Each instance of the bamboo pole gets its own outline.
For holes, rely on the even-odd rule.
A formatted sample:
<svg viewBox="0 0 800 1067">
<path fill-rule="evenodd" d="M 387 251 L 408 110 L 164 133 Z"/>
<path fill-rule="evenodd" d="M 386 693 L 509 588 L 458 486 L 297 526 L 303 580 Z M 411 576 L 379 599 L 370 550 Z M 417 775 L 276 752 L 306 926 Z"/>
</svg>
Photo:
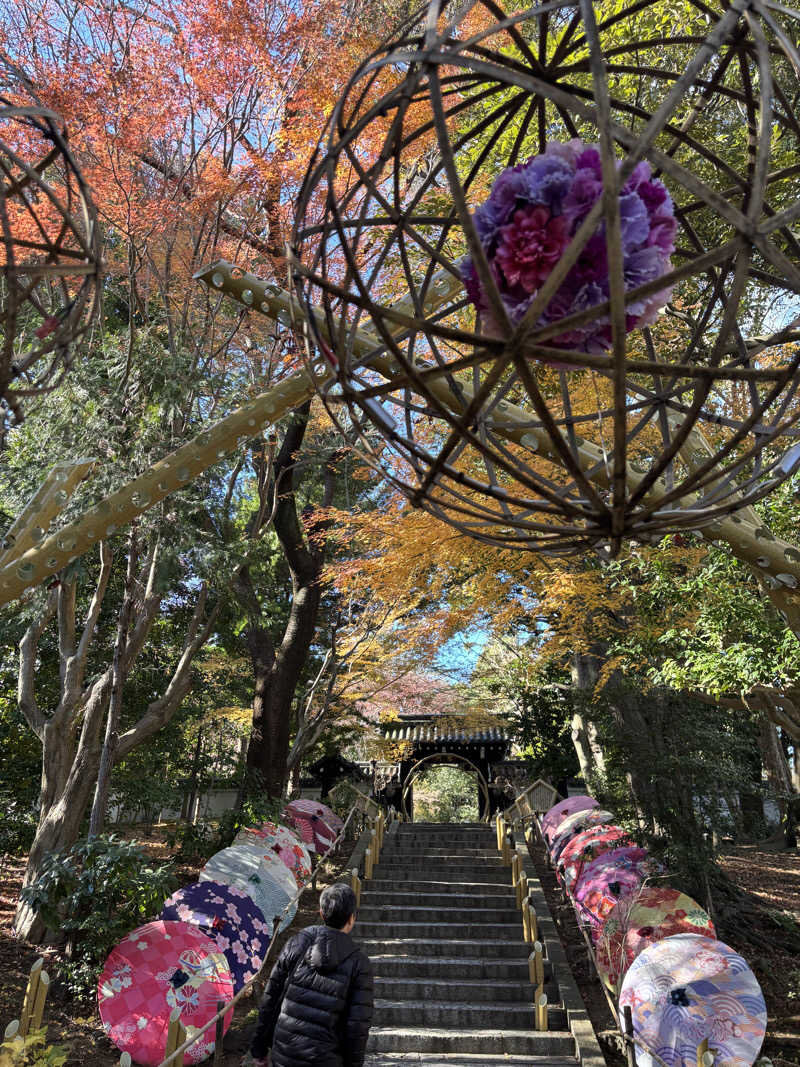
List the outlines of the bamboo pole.
<svg viewBox="0 0 800 1067">
<path fill-rule="evenodd" d="M 697 1067 L 712 1067 L 715 1061 L 714 1053 L 709 1048 L 709 1042 L 708 1038 L 704 1038 L 697 1047 Z"/>
<path fill-rule="evenodd" d="M 359 876 L 357 868 L 353 868 L 351 872 L 351 888 L 355 895 L 357 908 L 360 906 L 361 892 L 361 880 Z"/>
<path fill-rule="evenodd" d="M 19 1034 L 20 1024 L 20 1020 L 12 1020 L 5 1028 L 3 1041 L 8 1042 L 15 1040 L 22 1040 Z"/>
<path fill-rule="evenodd" d="M 502 846 L 502 861 L 505 866 L 511 866 L 512 860 L 512 855 L 508 833 L 504 830 Z"/>
<path fill-rule="evenodd" d="M 41 970 L 36 996 L 31 1017 L 29 1030 L 35 1031 L 41 1029 L 45 1004 L 49 990 L 50 982 L 49 976 L 46 971 Z"/>
<path fill-rule="evenodd" d="M 498 812 L 495 817 L 495 823 L 497 846 L 499 852 L 502 848 L 502 819 L 500 813 Z"/>
<path fill-rule="evenodd" d="M 39 958 L 34 963 L 31 968 L 21 1011 L 19 1023 L 19 1034 L 23 1039 L 28 1035 L 33 1014 L 44 964 L 44 958 Z"/>
<path fill-rule="evenodd" d="M 511 866 L 511 870 L 512 886 L 518 890 L 521 870 L 521 863 L 519 854 L 515 853 L 512 855 Z M 517 899 L 517 905 L 519 906 L 519 899 Z M 517 891 L 517 898 L 519 898 L 519 895 Z"/>
<path fill-rule="evenodd" d="M 547 1007 L 548 999 L 546 994 L 537 992 L 535 1008 L 536 1020 L 536 1029 L 539 1031 L 548 1031 L 548 1026 Z"/>
<path fill-rule="evenodd" d="M 541 942 L 537 940 L 534 944 L 534 949 L 533 953 L 536 979 L 535 986 L 542 986 L 544 983 L 544 968 L 543 947 Z"/>
<path fill-rule="evenodd" d="M 539 935 L 538 918 L 535 906 L 532 901 L 531 897 L 529 895 L 528 900 L 531 935 L 531 942 L 536 944 L 540 940 Z"/>
<path fill-rule="evenodd" d="M 371 852 L 368 847 L 365 852 L 365 860 L 364 881 L 370 880 L 372 876 L 372 861 Z"/>
<path fill-rule="evenodd" d="M 523 937 L 526 943 L 531 944 L 535 941 L 532 936 L 531 925 L 530 906 L 527 898 L 523 900 L 522 905 Z"/>
<path fill-rule="evenodd" d="M 186 1035 L 185 1030 L 181 1022 L 181 1009 L 177 1007 L 170 1013 L 165 1052 L 165 1058 L 173 1055 L 186 1039 Z M 174 1058 L 172 1062 L 177 1067 L 182 1067 L 183 1063 L 183 1052 Z"/>
<path fill-rule="evenodd" d="M 528 897 L 528 881 L 527 874 L 522 870 L 517 888 L 518 890 L 517 905 L 520 910 L 522 909 Z"/>
</svg>

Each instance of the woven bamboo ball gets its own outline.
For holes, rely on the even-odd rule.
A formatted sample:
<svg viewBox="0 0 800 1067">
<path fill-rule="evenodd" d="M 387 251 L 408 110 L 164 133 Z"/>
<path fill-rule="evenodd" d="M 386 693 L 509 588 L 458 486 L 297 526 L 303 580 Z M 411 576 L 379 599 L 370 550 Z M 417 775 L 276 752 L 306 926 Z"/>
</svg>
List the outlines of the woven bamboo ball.
<svg viewBox="0 0 800 1067">
<path fill-rule="evenodd" d="M 88 189 L 68 143 L 62 120 L 39 101 L 28 78 L 7 60 L 0 60 L 0 442 L 8 427 L 21 418 L 25 401 L 55 387 L 71 363 L 71 344 L 85 331 L 96 308 L 101 264 L 101 245 L 96 213 Z"/>
<path fill-rule="evenodd" d="M 800 60 L 793 44 L 799 22 L 788 7 L 762 0 L 630 4 L 556 1 L 506 15 L 489 0 L 468 4 L 434 0 L 356 70 L 331 115 L 298 200 L 291 250 L 293 283 L 307 319 L 308 357 L 326 408 L 364 457 L 412 501 L 465 533 L 502 546 L 565 554 L 595 546 L 617 552 L 624 539 L 655 540 L 667 532 L 705 527 L 759 500 L 800 465 L 797 422 L 800 417 L 800 120 L 797 115 Z"/>
</svg>

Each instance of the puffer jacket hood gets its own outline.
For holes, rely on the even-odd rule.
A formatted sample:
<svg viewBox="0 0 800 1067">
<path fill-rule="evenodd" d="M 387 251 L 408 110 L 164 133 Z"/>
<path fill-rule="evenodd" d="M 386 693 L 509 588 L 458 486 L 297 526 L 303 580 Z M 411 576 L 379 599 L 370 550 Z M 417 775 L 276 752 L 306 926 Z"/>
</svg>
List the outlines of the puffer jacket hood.
<svg viewBox="0 0 800 1067">
<path fill-rule="evenodd" d="M 311 927 L 308 932 L 313 934 L 314 942 L 307 956 L 310 965 L 316 970 L 324 973 L 334 971 L 349 957 L 358 951 L 358 947 L 350 936 L 335 928 L 324 926 Z"/>
</svg>

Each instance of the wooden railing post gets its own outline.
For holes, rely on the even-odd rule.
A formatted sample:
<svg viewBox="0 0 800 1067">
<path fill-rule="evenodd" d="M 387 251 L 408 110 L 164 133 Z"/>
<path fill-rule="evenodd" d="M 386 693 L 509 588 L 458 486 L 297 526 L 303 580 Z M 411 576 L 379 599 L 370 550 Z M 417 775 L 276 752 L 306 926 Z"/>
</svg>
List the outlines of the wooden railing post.
<svg viewBox="0 0 800 1067">
<path fill-rule="evenodd" d="M 215 1037 L 213 1061 L 213 1067 L 221 1067 L 224 1055 L 223 1051 L 224 1035 L 224 1015 L 220 1015 L 215 1024 Z M 217 1013 L 221 1013 L 225 1006 L 224 1000 L 217 1000 Z"/>
<path fill-rule="evenodd" d="M 709 1049 L 709 1042 L 706 1037 L 697 1047 L 697 1067 L 713 1067 L 715 1060 L 714 1052 Z"/>
<path fill-rule="evenodd" d="M 536 910 L 531 898 L 529 896 L 527 901 L 528 905 L 528 911 L 531 935 L 531 943 L 536 943 L 540 941 L 539 935 L 538 918 Z"/>
<path fill-rule="evenodd" d="M 630 1005 L 626 1005 L 623 1009 L 623 1020 L 624 1032 L 626 1036 L 625 1049 L 626 1059 L 629 1067 L 636 1067 L 635 1046 L 632 1039 L 634 1033 L 632 1013 L 632 1009 Z"/>
<path fill-rule="evenodd" d="M 501 851 L 502 847 L 502 830 L 503 822 L 501 814 L 498 812 L 495 817 L 495 825 L 498 851 Z"/>
</svg>

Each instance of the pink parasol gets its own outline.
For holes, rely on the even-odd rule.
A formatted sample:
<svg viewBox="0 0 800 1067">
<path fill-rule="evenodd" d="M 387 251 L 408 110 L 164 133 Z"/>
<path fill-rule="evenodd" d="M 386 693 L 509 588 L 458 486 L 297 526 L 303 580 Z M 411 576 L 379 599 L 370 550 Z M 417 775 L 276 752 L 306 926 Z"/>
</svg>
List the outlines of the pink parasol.
<svg viewBox="0 0 800 1067">
<path fill-rule="evenodd" d="M 748 1067 L 756 1061 L 765 1035 L 767 1019 L 765 1003 L 759 984 L 744 959 L 725 944 L 701 935 L 683 933 L 668 937 L 645 948 L 632 963 L 624 979 L 619 1001 L 621 1010 L 628 1005 L 632 1010 L 634 1035 L 671 1067 L 696 1067 L 698 1046 L 707 1038 L 714 1062 L 730 1067 Z M 639 1067 L 655 1067 L 653 1057 L 637 1046 L 636 1057 Z"/>
<path fill-rule="evenodd" d="M 292 811 L 288 806 L 284 814 L 293 823 L 308 849 L 322 855 L 328 852 L 336 838 L 336 833 L 319 815 L 302 812 L 296 810 Z"/>
<path fill-rule="evenodd" d="M 623 845 L 632 843 L 626 831 L 619 826 L 605 824 L 590 827 L 574 836 L 562 850 L 558 860 L 557 874 L 562 884 L 569 892 L 573 892 L 576 884 L 585 867 L 599 856 Z"/>
<path fill-rule="evenodd" d="M 113 1042 L 139 1064 L 154 1067 L 164 1059 L 170 1014 L 177 1007 L 187 1036 L 191 1037 L 216 1014 L 218 1000 L 231 1001 L 234 989 L 232 975 L 224 954 L 213 941 L 196 926 L 183 922 L 158 920 L 136 929 L 120 942 L 109 955 L 98 983 L 98 1006 L 104 1029 Z M 211 1027 L 185 1054 L 187 1062 L 198 1063 L 213 1053 L 215 1029 Z M 223 1021 L 227 1031 L 233 1016 L 232 1008 Z"/>
<path fill-rule="evenodd" d="M 600 807 L 598 801 L 587 795 L 579 795 L 566 798 L 553 806 L 543 816 L 541 825 L 545 839 L 549 842 L 554 834 L 560 822 L 565 818 L 579 811 Z"/>
<path fill-rule="evenodd" d="M 596 960 L 599 973 L 607 986 L 617 993 L 622 979 L 636 957 L 651 944 L 680 933 L 689 933 L 715 938 L 715 929 L 707 913 L 691 898 L 675 889 L 667 887 L 646 886 L 619 901 L 608 915 L 596 947 Z"/>
<path fill-rule="evenodd" d="M 338 834 L 344 826 L 343 820 L 328 806 L 319 801 L 315 801 L 306 799 L 297 799 L 292 801 L 287 805 L 288 809 L 295 811 L 302 814 L 312 815 L 316 815 L 324 820 Z"/>
<path fill-rule="evenodd" d="M 576 885 L 573 896 L 576 903 L 579 917 L 589 923 L 589 931 L 594 942 L 598 939 L 607 916 L 620 900 L 635 891 L 648 875 L 657 869 L 654 864 L 647 864 L 648 851 L 642 848 L 627 846 L 604 853 L 585 867 Z"/>
<path fill-rule="evenodd" d="M 549 846 L 551 861 L 556 865 L 564 847 L 577 835 L 592 826 L 604 824 L 612 826 L 615 817 L 613 813 L 604 809 L 597 809 L 578 811 L 562 821 Z"/>
</svg>

